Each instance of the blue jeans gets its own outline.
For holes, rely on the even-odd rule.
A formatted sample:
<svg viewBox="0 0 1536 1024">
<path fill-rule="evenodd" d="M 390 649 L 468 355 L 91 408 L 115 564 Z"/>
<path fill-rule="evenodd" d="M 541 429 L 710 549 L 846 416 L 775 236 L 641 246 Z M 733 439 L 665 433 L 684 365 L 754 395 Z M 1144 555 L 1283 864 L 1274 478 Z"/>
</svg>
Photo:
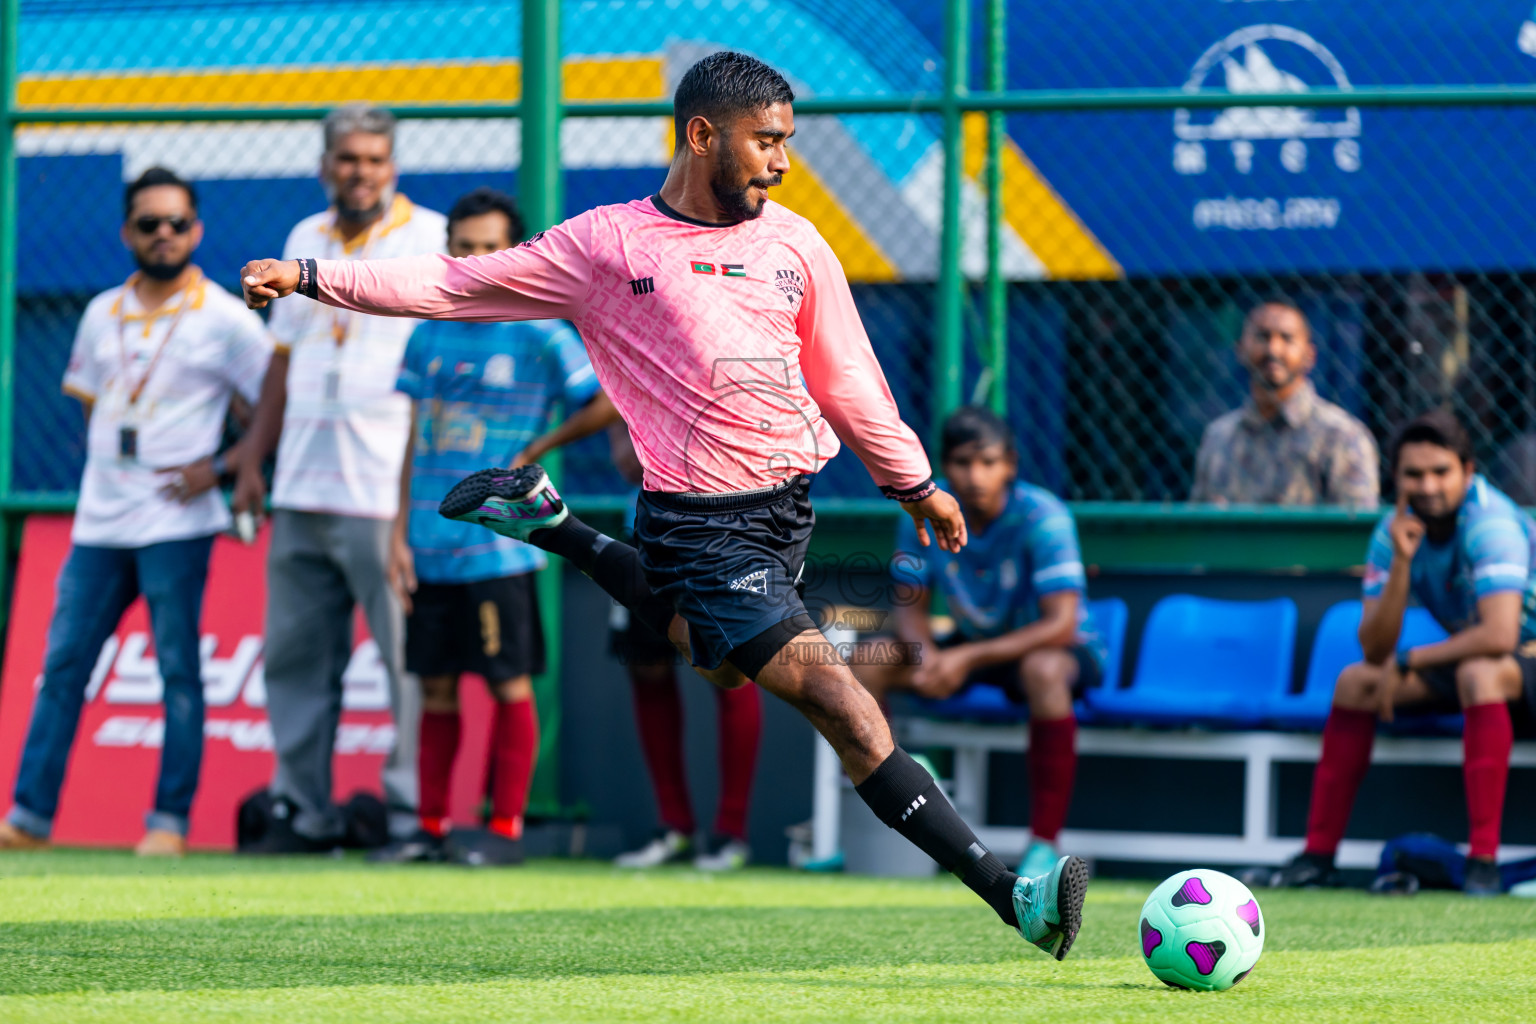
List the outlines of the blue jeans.
<svg viewBox="0 0 1536 1024">
<path fill-rule="evenodd" d="M 14 790 L 14 804 L 7 818 L 15 826 L 44 839 L 50 834 L 64 774 L 92 671 L 103 647 L 131 603 L 142 593 L 146 600 L 163 689 L 165 724 L 160 771 L 153 811 L 147 816 L 146 827 L 186 834 L 190 808 L 198 783 L 203 744 L 204 702 L 199 650 L 199 619 L 213 537 L 207 536 L 128 549 L 73 545 L 57 581 L 55 610 L 48 634 L 42 685 L 37 693 Z"/>
</svg>

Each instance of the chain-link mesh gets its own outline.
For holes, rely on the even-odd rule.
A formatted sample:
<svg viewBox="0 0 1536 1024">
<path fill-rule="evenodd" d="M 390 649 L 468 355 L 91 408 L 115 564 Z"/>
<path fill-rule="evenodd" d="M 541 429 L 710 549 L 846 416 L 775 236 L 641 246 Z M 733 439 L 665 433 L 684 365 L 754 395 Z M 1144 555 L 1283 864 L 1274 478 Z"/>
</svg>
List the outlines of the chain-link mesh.
<svg viewBox="0 0 1536 1024">
<path fill-rule="evenodd" d="M 1381 442 L 1410 413 L 1449 402 L 1472 427 L 1483 468 L 1518 500 L 1536 503 L 1536 261 L 1522 213 L 1536 201 L 1521 169 L 1536 162 L 1536 108 L 1298 107 L 1011 114 L 1006 120 L 1000 262 L 1007 284 L 1006 408 L 1022 439 L 1025 475 L 1076 500 L 1185 500 L 1203 426 L 1244 399 L 1247 384 L 1233 348 L 1246 308 L 1274 292 L 1295 298 L 1315 327 L 1318 392 L 1361 419 Z M 501 103 L 519 98 L 521 8 L 517 3 L 383 2 L 155 3 L 23 2 L 19 102 L 36 108 L 331 104 L 359 98 L 392 105 Z M 319 126 L 307 120 L 202 121 L 99 125 L 28 124 L 17 131 L 20 218 L 15 490 L 71 493 L 80 473 L 79 412 L 57 387 L 83 304 L 132 269 L 118 237 L 122 183 L 160 163 L 197 182 L 207 231 L 197 262 L 229 289 L 245 258 L 278 253 L 292 224 L 321 208 Z M 1395 84 L 1528 82 L 1536 61 L 1521 52 L 1530 0 L 1496 0 L 1459 13 L 1432 11 L 1381 19 L 1296 5 L 1259 15 L 1242 4 L 1111 4 L 1089 25 L 1079 3 L 1010 4 L 1008 84 L 1012 89 L 1153 86 L 1248 92 Z M 912 0 L 863 0 L 817 5 L 768 0 L 698 4 L 619 0 L 563 6 L 564 95 L 569 101 L 664 100 L 693 60 L 721 46 L 750 50 L 783 70 L 801 97 L 937 94 L 942 88 L 943 5 Z M 934 422 L 936 285 L 942 250 L 943 120 L 935 114 L 801 115 L 779 201 L 813 220 L 838 254 L 905 418 L 926 439 Z M 438 211 L 478 184 L 516 191 L 523 139 L 515 118 L 403 119 L 398 144 L 401 192 Z M 560 141 L 567 212 L 654 193 L 672 156 L 668 118 L 568 117 Z M 980 282 L 986 270 L 985 115 L 966 115 L 961 264 L 969 282 L 962 396 L 986 395 L 988 335 Z M 565 485 L 578 494 L 622 494 L 600 437 L 571 450 Z M 819 495 L 873 497 L 867 477 L 848 455 L 829 465 Z"/>
</svg>

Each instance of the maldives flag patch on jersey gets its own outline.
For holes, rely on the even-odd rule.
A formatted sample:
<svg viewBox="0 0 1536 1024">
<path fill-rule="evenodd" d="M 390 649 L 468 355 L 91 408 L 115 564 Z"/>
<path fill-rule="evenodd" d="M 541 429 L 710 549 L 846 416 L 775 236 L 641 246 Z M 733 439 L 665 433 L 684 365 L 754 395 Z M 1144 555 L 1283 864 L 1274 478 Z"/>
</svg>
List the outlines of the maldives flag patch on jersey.
<svg viewBox="0 0 1536 1024">
<path fill-rule="evenodd" d="M 721 264 L 721 271 L 723 276 L 730 277 L 739 277 L 743 278 L 747 276 L 744 265 L 734 264 Z"/>
<path fill-rule="evenodd" d="M 692 272 L 696 274 L 706 274 L 711 275 L 715 273 L 715 267 L 713 263 L 698 261 L 692 261 L 691 266 Z"/>
</svg>

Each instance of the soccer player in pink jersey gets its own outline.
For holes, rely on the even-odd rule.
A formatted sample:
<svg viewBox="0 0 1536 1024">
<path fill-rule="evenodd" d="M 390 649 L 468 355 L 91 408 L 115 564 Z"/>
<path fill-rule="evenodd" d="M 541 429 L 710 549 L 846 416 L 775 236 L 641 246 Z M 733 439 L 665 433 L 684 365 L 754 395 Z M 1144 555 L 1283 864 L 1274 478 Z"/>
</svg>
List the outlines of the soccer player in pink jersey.
<svg viewBox="0 0 1536 1024">
<path fill-rule="evenodd" d="M 896 744 L 878 707 L 813 624 L 797 590 L 814 519 L 808 496 L 811 477 L 846 443 L 915 522 L 919 541 L 957 552 L 967 539 L 957 501 L 935 486 L 922 444 L 902 421 L 858 315 L 841 266 L 811 223 L 767 199 L 789 167 L 785 144 L 794 132 L 791 88 L 776 70 L 745 54 L 719 51 L 687 71 L 674 96 L 676 156 L 661 190 L 647 199 L 592 209 L 501 253 L 461 259 L 429 256 L 370 261 L 256 260 L 242 270 L 247 301 L 254 307 L 296 291 L 340 308 L 385 315 L 464 320 L 569 319 L 581 333 L 602 386 L 627 423 L 645 474 L 635 525 L 635 548 L 610 539 L 573 517 L 538 466 L 484 471 L 463 481 L 443 502 L 442 514 L 473 521 L 566 557 L 645 622 L 672 637 L 702 675 L 725 687 L 752 680 L 799 709 L 836 750 L 857 791 L 877 816 L 960 878 L 1026 939 L 1061 960 L 1076 938 L 1087 881 L 1085 862 L 1065 856 L 1039 878 L 1018 877 L 978 841 L 923 768 Z"/>
</svg>

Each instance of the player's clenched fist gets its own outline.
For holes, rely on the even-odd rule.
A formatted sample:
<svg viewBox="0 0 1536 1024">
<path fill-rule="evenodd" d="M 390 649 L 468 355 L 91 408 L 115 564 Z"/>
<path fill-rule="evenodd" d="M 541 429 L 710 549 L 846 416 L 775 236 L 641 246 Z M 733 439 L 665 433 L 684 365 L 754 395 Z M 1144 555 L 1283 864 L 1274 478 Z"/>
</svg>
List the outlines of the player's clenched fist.
<svg viewBox="0 0 1536 1024">
<path fill-rule="evenodd" d="M 286 296 L 295 291 L 300 284 L 300 265 L 298 260 L 261 259 L 248 262 L 243 268 L 241 274 L 243 296 L 249 308 L 256 309 L 265 307 L 270 300 Z"/>
</svg>

